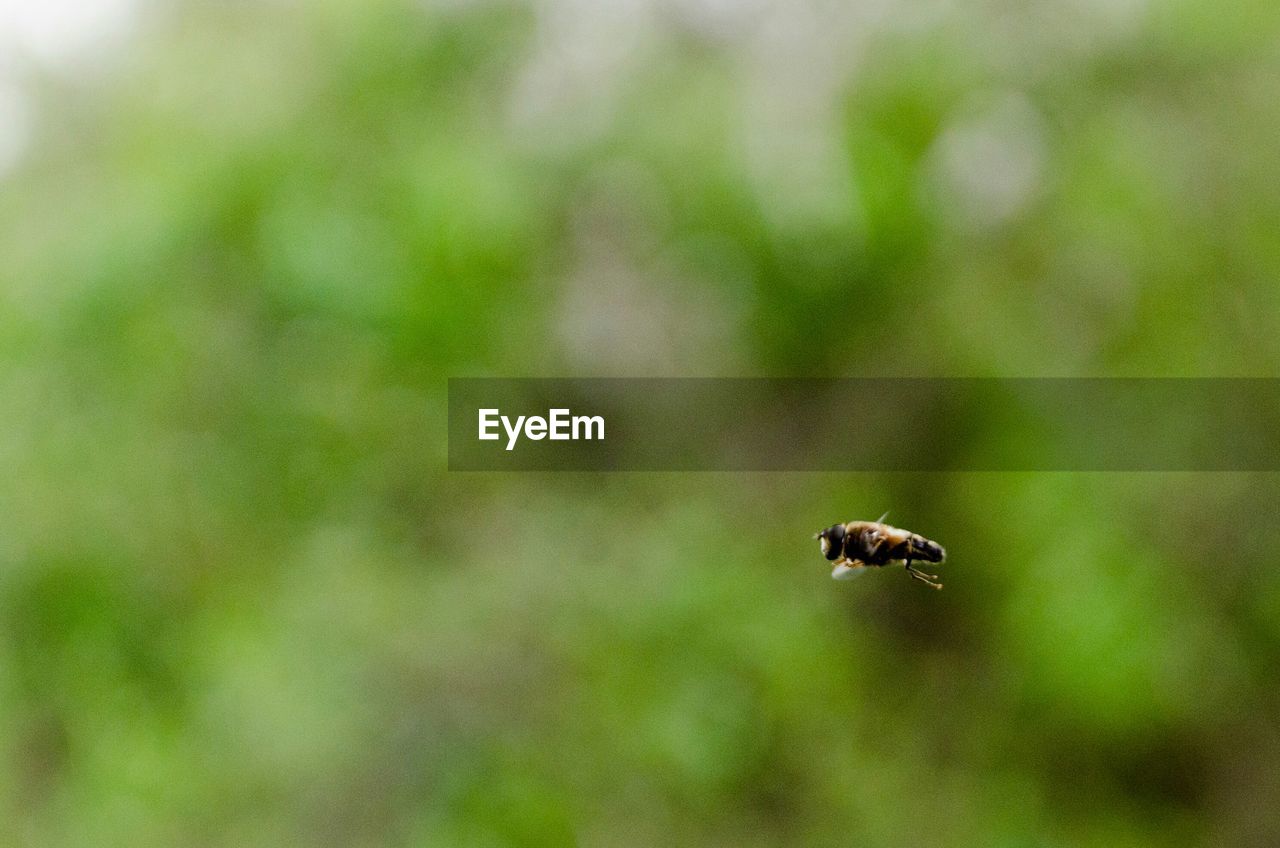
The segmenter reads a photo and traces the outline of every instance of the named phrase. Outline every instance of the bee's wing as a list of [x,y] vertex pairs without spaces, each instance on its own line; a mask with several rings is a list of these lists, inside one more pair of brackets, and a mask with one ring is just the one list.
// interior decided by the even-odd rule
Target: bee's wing
[[868,566],[862,565],[853,566],[843,563],[834,566],[831,577],[836,580],[851,580],[861,575],[870,569]]

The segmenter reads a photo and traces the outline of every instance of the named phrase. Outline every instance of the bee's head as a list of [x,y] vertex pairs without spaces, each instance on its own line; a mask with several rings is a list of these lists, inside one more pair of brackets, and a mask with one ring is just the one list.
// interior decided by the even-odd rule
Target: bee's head
[[845,532],[845,526],[841,524],[836,524],[820,532],[816,536],[820,543],[821,550],[825,558],[834,561],[842,555]]

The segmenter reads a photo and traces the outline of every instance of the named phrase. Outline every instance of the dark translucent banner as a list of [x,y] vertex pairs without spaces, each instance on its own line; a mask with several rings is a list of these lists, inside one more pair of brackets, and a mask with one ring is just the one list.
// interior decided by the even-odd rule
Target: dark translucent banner
[[1105,379],[868,378],[832,379],[702,378],[674,379],[516,379],[456,378],[449,380],[449,466],[450,470],[765,471],[1190,471],[1280,470],[1280,380],[1243,378]]

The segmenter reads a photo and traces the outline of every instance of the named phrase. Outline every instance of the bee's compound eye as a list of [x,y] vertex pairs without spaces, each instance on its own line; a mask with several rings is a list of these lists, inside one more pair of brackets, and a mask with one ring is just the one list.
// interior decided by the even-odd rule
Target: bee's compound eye
[[829,560],[836,560],[842,555],[845,530],[844,524],[834,525],[821,533],[823,555]]

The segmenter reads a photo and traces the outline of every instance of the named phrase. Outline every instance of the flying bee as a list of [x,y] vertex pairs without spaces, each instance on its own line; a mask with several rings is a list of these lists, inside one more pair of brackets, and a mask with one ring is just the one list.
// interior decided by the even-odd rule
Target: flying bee
[[928,574],[913,567],[913,561],[943,563],[946,551],[938,544],[917,534],[882,523],[887,513],[876,521],[855,521],[834,525],[815,534],[814,538],[819,539],[821,551],[827,560],[834,562],[832,577],[838,580],[852,579],[871,567],[881,567],[902,560],[910,576],[936,589],[942,588],[935,574]]

